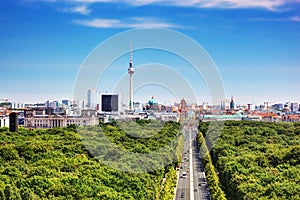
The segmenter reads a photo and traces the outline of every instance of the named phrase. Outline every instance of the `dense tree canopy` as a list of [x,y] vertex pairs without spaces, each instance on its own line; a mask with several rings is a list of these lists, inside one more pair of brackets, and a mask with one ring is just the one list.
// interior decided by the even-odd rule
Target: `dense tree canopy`
[[[82,140],[82,136],[78,132],[79,129],[73,126],[66,128],[40,129],[33,129],[33,130],[21,128],[16,133],[10,132],[5,128],[0,128],[0,199],[115,199],[166,199],[174,194],[174,181],[176,184],[176,175],[174,168],[181,152],[182,144],[182,135],[179,131],[179,123],[169,122],[164,124],[161,130],[148,128],[149,132],[153,131],[154,136],[147,138],[133,137],[125,133],[116,123],[106,124],[102,124],[102,134],[118,146],[132,152],[145,152],[155,150],[168,144],[175,136],[176,140],[173,145],[174,149],[172,162],[158,170],[150,172],[140,173],[131,173],[115,169],[105,165],[87,149]],[[130,122],[123,126],[123,128],[130,127],[143,126],[148,122]],[[94,134],[93,130],[99,127],[90,127],[91,131],[85,133],[97,138]]]
[[197,136],[197,141],[198,147],[200,150],[202,162],[205,168],[205,172],[208,185],[208,186],[210,190],[210,195],[213,200],[226,200],[226,198],[223,190],[221,189],[219,179],[216,173],[215,168],[213,165],[212,160],[207,147],[206,144],[205,139],[201,133],[201,131]]
[[[211,152],[213,163],[219,173],[219,179],[228,199],[236,200],[243,199],[300,199],[300,123],[274,123],[243,121],[226,121],[218,141]],[[209,123],[201,123],[199,127],[200,131],[205,135],[208,128]]]

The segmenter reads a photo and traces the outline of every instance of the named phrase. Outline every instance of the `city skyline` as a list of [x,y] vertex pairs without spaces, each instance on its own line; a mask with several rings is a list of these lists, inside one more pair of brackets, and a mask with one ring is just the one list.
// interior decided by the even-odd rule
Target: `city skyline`
[[[240,103],[261,103],[265,101],[280,102],[300,102],[300,98],[296,91],[300,81],[297,77],[300,71],[300,62],[297,54],[300,50],[299,34],[300,30],[299,1],[257,1],[236,3],[236,1],[185,1],[185,3],[178,1],[171,2],[167,1],[134,1],[130,3],[121,1],[109,1],[105,2],[97,1],[43,1],[26,0],[14,2],[3,2],[1,9],[0,19],[1,25],[0,30],[0,65],[2,72],[1,84],[0,89],[2,98],[7,98],[13,101],[26,103],[54,99],[72,99],[73,84],[81,64],[93,48],[106,39],[117,33],[134,28],[151,27],[169,28],[180,32],[192,38],[204,47],[215,63],[223,79],[226,97],[235,96]],[[173,67],[178,71],[183,70],[186,64],[178,59],[167,61],[170,56],[165,53],[159,54],[153,51],[141,52],[136,51],[134,55],[133,62],[134,67],[153,62],[166,64]],[[127,74],[128,61],[129,55],[123,55],[111,67],[118,72],[107,76],[107,85],[101,85],[100,92],[113,92],[109,86],[109,81]],[[197,91],[200,101],[206,101],[210,98],[202,80],[193,80],[192,71],[186,78],[200,85],[201,90]],[[154,94],[148,86],[148,91],[139,90],[137,96],[148,99],[153,95],[158,99],[162,93]]]

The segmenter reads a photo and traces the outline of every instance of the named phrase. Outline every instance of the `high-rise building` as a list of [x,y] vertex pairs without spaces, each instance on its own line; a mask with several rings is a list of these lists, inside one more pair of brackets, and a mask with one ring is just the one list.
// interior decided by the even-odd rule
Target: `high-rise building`
[[96,109],[96,102],[98,98],[97,93],[97,91],[95,90],[88,90],[87,95],[87,108],[92,109]]
[[85,106],[86,101],[82,99],[74,101],[72,107],[74,107],[74,109],[83,110],[81,109],[86,109],[86,104]]
[[297,103],[291,103],[290,106],[291,110],[290,108],[291,112],[295,112],[299,111],[299,104]]
[[226,110],[226,101],[221,101],[220,108],[220,110]]
[[232,95],[230,105],[230,110],[234,110],[235,108],[235,103],[233,97]]
[[129,97],[129,110],[133,110],[133,78],[134,70],[132,62],[132,41],[130,44],[130,60],[129,64],[128,73],[130,76],[130,85],[129,88],[130,86],[129,90],[130,88]]
[[13,112],[9,114],[9,131],[13,132],[17,132],[18,130],[18,113],[14,112]]
[[119,96],[118,94],[114,94],[105,93],[101,94],[101,106],[100,110],[103,112],[118,112],[119,110]]

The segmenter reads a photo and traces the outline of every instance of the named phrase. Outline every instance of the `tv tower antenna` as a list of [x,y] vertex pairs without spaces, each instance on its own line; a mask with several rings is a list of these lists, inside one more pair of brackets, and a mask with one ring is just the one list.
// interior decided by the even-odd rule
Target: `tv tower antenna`
[[130,41],[130,59],[129,64],[128,73],[130,76],[130,87],[129,102],[129,110],[132,111],[133,109],[133,78],[134,70],[132,62],[132,41]]

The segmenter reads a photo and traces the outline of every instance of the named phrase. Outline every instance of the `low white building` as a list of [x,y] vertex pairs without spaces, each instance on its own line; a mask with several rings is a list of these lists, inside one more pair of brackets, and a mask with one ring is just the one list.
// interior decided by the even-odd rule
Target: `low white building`
[[61,114],[49,112],[47,110],[43,109],[31,109],[33,110],[28,110],[25,112],[24,125],[25,128],[45,128],[62,127],[66,127],[73,124],[79,126],[84,126],[95,125],[99,124],[99,121],[97,113],[95,110],[82,110],[81,112],[81,116],[68,116],[64,113],[59,113]]
[[41,117],[25,118],[24,123],[24,127],[29,128],[45,128],[62,127],[66,127],[73,124],[79,126],[83,126],[96,125],[100,122],[99,121],[97,117],[67,117],[55,116],[52,116],[48,117]]

